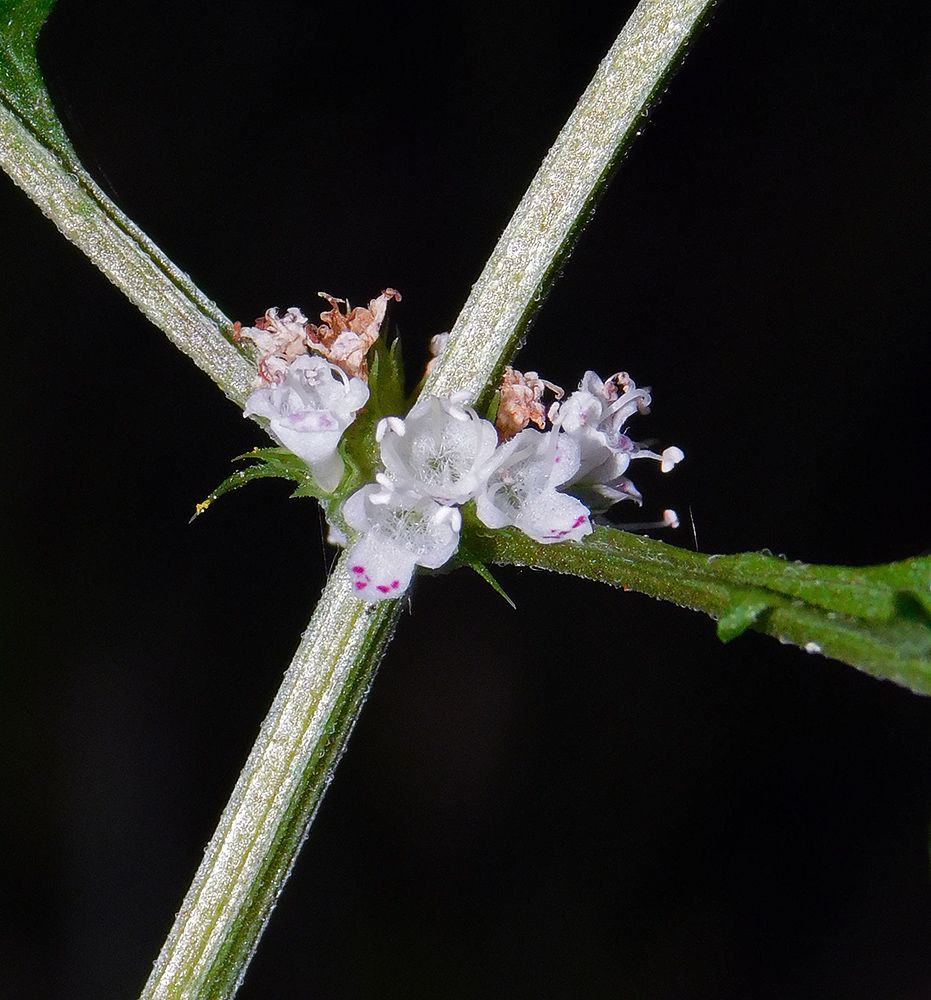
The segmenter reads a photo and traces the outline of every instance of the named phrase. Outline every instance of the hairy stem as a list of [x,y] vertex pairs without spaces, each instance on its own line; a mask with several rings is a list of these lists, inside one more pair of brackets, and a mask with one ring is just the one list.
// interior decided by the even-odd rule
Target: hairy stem
[[917,557],[900,562],[868,567],[814,566],[755,552],[708,556],[614,528],[599,527],[581,543],[542,545],[515,529],[487,530],[470,511],[466,512],[467,535],[463,545],[472,561],[529,566],[591,579],[665,600],[705,613],[718,621],[718,636],[726,642],[748,629],[760,631],[812,653],[823,654],[923,694],[931,694],[931,558]]
[[36,132],[20,116],[10,102],[0,98],[0,165],[69,240],[78,246],[111,281],[236,403],[243,406],[254,374],[254,363],[231,342],[232,323],[217,306],[103,193],[62,140]]
[[[399,601],[370,606],[354,599],[344,558],[333,572],[142,996],[144,1000],[218,1000],[234,996],[344,748],[398,614]],[[475,401],[490,391],[606,183],[611,168],[635,136],[638,124],[710,5],[710,0],[643,0],[613,46],[517,210],[457,321],[447,354],[434,368],[425,391],[445,395],[464,391]],[[158,326],[237,403],[244,403],[254,371],[251,361],[229,341],[231,323],[210,300],[107,198],[77,161],[47,101],[30,46],[52,2],[37,6],[29,32],[6,33],[16,58],[0,81],[0,164],[56,225]]]
[[474,403],[485,404],[498,381],[503,365],[512,357],[565,258],[574,245],[616,165],[635,138],[647,112],[711,6],[710,0],[645,0],[638,5],[599,68],[543,162],[471,292],[453,328],[447,350],[433,367],[423,393],[447,396],[463,390]]
[[[320,604],[256,744],[141,1000],[218,1000],[234,994],[348,736],[398,612],[398,601],[370,608],[353,599],[343,560],[329,581]],[[637,123],[679,57],[710,2],[644,0],[622,32],[519,207],[456,324],[449,351],[435,367],[424,391],[447,395],[464,390],[475,400],[488,390],[522,334],[542,294],[585,221],[615,161],[636,134]]]
[[165,945],[142,994],[142,1000],[231,997],[240,984],[271,911],[288,876],[363,703],[377,665],[397,619],[400,601],[369,605],[354,599],[344,559],[333,572],[247,761]]

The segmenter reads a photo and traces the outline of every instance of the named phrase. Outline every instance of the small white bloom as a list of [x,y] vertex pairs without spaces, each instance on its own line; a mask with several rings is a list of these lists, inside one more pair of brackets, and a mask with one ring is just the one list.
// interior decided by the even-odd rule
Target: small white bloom
[[420,492],[443,504],[462,504],[475,495],[484,482],[483,470],[495,451],[498,441],[497,432],[490,422],[481,418],[474,409],[451,400],[430,395],[418,401],[404,419],[390,417],[380,421],[376,434],[385,468],[400,488]]
[[350,378],[336,366],[319,357],[303,355],[292,362],[282,382],[252,392],[245,403],[244,416],[258,415],[268,417],[273,436],[307,463],[321,488],[328,493],[334,491],[342,478],[344,463],[337,450],[341,436],[354,419],[357,411],[368,401],[369,389],[365,382],[356,377]]
[[462,516],[457,508],[440,504],[421,493],[396,488],[386,477],[380,475],[378,484],[368,484],[349,497],[343,508],[343,516],[350,527],[362,533],[350,550],[349,563],[355,592],[362,600],[375,601],[399,597],[409,586],[415,567],[439,568],[451,558],[458,548]]
[[556,430],[545,433],[526,428],[498,448],[487,469],[487,481],[476,497],[476,509],[479,519],[490,529],[513,525],[538,542],[549,543],[570,540],[580,540],[592,531],[588,509],[579,499],[558,491],[557,487],[570,480],[578,469],[580,454],[579,444],[575,439]]
[[550,419],[567,434],[578,441],[580,450],[579,468],[566,485],[576,493],[595,511],[605,510],[615,502],[629,498],[640,504],[642,497],[625,474],[631,461],[640,458],[650,458],[660,461],[662,472],[669,472],[685,455],[676,447],[668,448],[660,455],[639,445],[624,433],[626,421],[636,413],[648,413],[651,400],[649,389],[639,388],[625,372],[617,373],[604,383],[594,372],[588,371],[582,379],[579,389],[563,402],[550,408]]

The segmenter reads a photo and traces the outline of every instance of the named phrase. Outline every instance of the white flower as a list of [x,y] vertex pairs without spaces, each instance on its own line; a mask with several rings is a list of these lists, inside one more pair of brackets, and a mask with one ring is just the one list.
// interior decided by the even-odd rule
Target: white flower
[[337,450],[342,433],[353,421],[357,412],[368,400],[369,388],[360,378],[350,378],[338,367],[319,357],[303,355],[292,362],[282,382],[252,392],[245,403],[244,416],[258,415],[268,417],[273,436],[307,463],[321,488],[328,493],[334,491],[342,478],[344,463]]
[[650,458],[660,461],[662,472],[669,472],[685,455],[676,447],[668,448],[660,455],[639,445],[624,433],[626,422],[636,413],[648,413],[651,400],[649,390],[638,387],[626,373],[620,372],[604,382],[593,371],[587,371],[580,384],[580,388],[567,399],[551,408],[550,417],[553,423],[578,442],[580,450],[579,468],[565,485],[583,498],[593,510],[600,511],[623,499],[632,499],[639,504],[642,496],[624,474],[633,459]]
[[381,457],[387,471],[400,488],[419,492],[443,504],[462,504],[474,495],[484,482],[484,469],[494,453],[498,442],[497,432],[490,422],[479,417],[475,410],[448,399],[429,396],[418,401],[404,419],[389,417],[379,423],[376,434],[381,450]]
[[487,470],[487,482],[475,498],[478,518],[490,529],[513,525],[535,540],[544,543],[580,540],[592,531],[588,509],[580,500],[559,491],[558,487],[570,480],[578,469],[580,458],[579,444],[574,438],[555,430],[544,433],[531,429],[525,429],[499,447]]
[[421,493],[399,488],[384,475],[378,475],[379,484],[368,484],[353,494],[343,506],[343,515],[348,526],[362,533],[350,550],[349,563],[353,587],[358,597],[372,602],[400,596],[409,586],[415,567],[439,568],[450,559],[458,547],[462,516],[457,508],[443,505]]

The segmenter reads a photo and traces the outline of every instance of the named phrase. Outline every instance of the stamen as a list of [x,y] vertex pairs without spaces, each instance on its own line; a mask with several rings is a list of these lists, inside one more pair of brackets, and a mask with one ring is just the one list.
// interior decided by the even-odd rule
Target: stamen
[[404,419],[394,416],[389,416],[380,420],[376,428],[376,442],[381,443],[389,429],[402,438],[405,433]]
[[666,528],[678,528],[680,522],[677,514],[674,510],[668,509],[663,512],[663,518],[661,521],[647,522],[623,523],[613,523],[615,527],[628,531],[637,532],[651,530],[656,530]]

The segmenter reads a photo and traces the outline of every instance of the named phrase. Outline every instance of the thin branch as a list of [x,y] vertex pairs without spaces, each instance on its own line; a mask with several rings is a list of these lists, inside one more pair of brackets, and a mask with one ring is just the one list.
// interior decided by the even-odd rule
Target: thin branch
[[76,159],[67,155],[68,147],[53,148],[53,144],[36,135],[6,100],[0,99],[0,165],[69,240],[78,246],[103,273],[183,352],[205,371],[230,399],[242,407],[254,375],[254,363],[229,340],[233,325],[220,309],[106,196]]
[[376,668],[399,614],[400,601],[369,605],[354,599],[344,559],[333,572],[247,761],[165,945],[140,1000],[231,997],[238,988],[265,925],[291,869],[363,703]]
[[[369,607],[352,598],[344,558],[328,582],[318,609],[256,744],[141,1000],[225,1000],[235,993],[353,725],[379,657],[397,617],[400,601]],[[520,338],[542,292],[584,222],[612,165],[632,138],[648,101],[656,95],[710,3],[672,0],[644,0],[622,32],[522,202],[456,324],[449,351],[435,367],[424,391],[447,395],[464,390],[474,399],[482,395]]]
[[755,552],[719,556],[694,552],[615,528],[600,527],[579,543],[544,546],[511,527],[489,531],[467,510],[468,532],[463,544],[471,561],[529,566],[591,579],[665,600],[711,615],[718,623],[718,636],[726,642],[748,629],[760,631],[812,653],[823,654],[922,694],[931,694],[931,559],[924,556],[878,566],[854,567],[809,565]]
[[434,365],[423,391],[444,397],[463,390],[472,401],[485,402],[504,364],[512,357],[564,260],[584,227],[617,162],[624,155],[638,133],[651,102],[655,100],[711,6],[710,0],[645,0],[638,5],[599,68],[543,162],[471,292],[453,328],[446,352]]
[[[221,1000],[234,996],[344,747],[400,610],[400,601],[369,606],[354,599],[344,557],[331,577],[142,996],[144,1000]],[[425,391],[446,395],[465,390],[474,400],[485,394],[517,344],[555,273],[585,222],[615,162],[631,142],[648,104],[657,94],[710,4],[710,0],[643,0],[613,46],[518,209],[455,325],[449,350],[432,372]],[[66,235],[238,404],[247,396],[254,366],[229,340],[230,321],[109,201],[66,148],[5,100],[0,100],[0,164]]]

